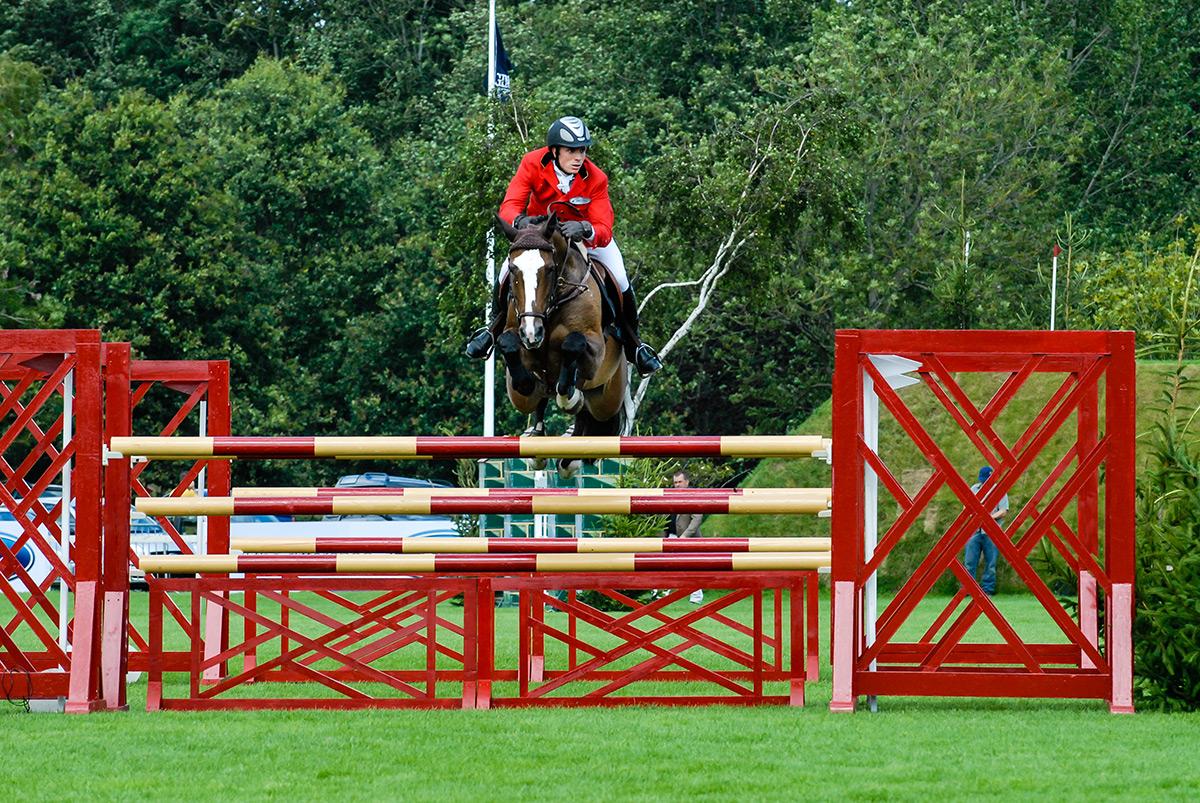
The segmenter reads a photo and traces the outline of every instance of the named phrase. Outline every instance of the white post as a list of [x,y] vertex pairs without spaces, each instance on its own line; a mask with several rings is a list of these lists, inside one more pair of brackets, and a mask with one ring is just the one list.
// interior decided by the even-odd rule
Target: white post
[[[868,562],[874,557],[878,539],[878,477],[869,464],[864,461],[864,557]],[[869,375],[864,377],[863,388],[863,436],[865,444],[873,453],[878,454],[878,397],[874,390],[874,382]],[[876,640],[877,610],[877,575],[873,572],[867,579],[864,588],[864,616],[863,629],[866,648],[870,648]],[[877,697],[869,694],[867,700],[869,709],[873,712],[878,710]],[[874,672],[878,666],[873,660],[869,668]]]
[[[864,560],[873,560],[878,541],[878,476],[869,464],[864,463]],[[895,355],[870,355],[870,360],[891,388],[897,389],[916,384],[921,380],[906,374],[921,367],[921,363]],[[863,441],[870,451],[879,456],[879,402],[871,376],[864,376],[863,391]],[[877,573],[873,572],[867,579],[864,588],[863,634],[866,646],[870,647],[876,639],[877,613]],[[877,698],[870,694],[867,698],[869,709],[873,712],[878,710]],[[877,664],[873,660],[870,667],[873,672]]]
[[[208,555],[208,519],[206,515],[197,517],[197,550],[198,554]],[[199,435],[202,439],[207,436],[207,417],[208,401],[201,401],[199,405]],[[197,495],[202,496],[206,495],[206,467],[199,472],[197,479]]]
[[[68,459],[63,465],[61,482],[62,488],[60,519],[60,533],[59,556],[63,564],[69,566],[71,508],[71,483],[73,459]],[[63,415],[62,448],[64,454],[69,449],[73,436],[73,416],[74,370],[65,375],[63,387]],[[59,583],[59,603],[58,642],[61,649],[65,652],[68,648],[68,584],[63,577]]]
[[1061,251],[1060,246],[1056,243],[1052,251],[1052,279],[1051,290],[1050,313],[1050,322],[1049,327],[1050,331],[1054,331],[1055,327],[1057,278],[1057,267],[1058,257]]
[[[495,351],[485,360],[484,386],[483,436],[490,437],[494,435],[495,415]],[[489,101],[494,98],[496,85],[496,29],[495,0],[489,0],[488,31],[488,59],[487,92]],[[486,272],[488,291],[485,319],[485,326],[490,320],[492,315],[491,302],[495,282],[494,245],[494,231],[490,226],[486,236]],[[488,132],[489,144],[495,135],[489,111]]]
[[[550,516],[546,514],[537,514],[533,516],[533,527],[532,536],[535,538],[543,538],[548,537],[553,534],[549,521]],[[539,489],[543,489],[549,487],[547,471],[543,470],[538,470],[534,472],[534,488]]]

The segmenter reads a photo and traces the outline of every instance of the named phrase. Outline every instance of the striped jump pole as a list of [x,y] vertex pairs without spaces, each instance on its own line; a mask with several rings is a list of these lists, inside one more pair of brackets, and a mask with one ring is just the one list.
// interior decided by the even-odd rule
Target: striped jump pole
[[391,459],[574,458],[658,457],[819,457],[829,460],[831,440],[820,436],[704,436],[581,436],[577,437],[523,436],[489,437],[464,436],[370,437],[312,436],[290,437],[112,437],[108,456],[145,457],[166,460],[190,460],[210,458],[279,459],[323,458],[338,459],[383,458]]
[[691,553],[675,554],[653,553],[477,555],[437,554],[239,555],[201,555],[145,556],[140,563],[146,573],[167,574],[228,573],[302,573],[325,574],[359,573],[380,574],[432,574],[644,572],[683,571],[711,572],[770,571],[809,571],[830,565],[829,552],[751,552],[747,553]]
[[638,496],[727,496],[734,495],[757,496],[831,495],[831,488],[634,488],[625,489],[605,487],[587,488],[472,488],[438,487],[399,488],[385,487],[340,487],[280,486],[276,487],[238,487],[232,489],[231,495],[236,498],[309,498],[387,496],[429,497],[462,496],[608,496],[627,493]]
[[294,515],[372,515],[503,514],[663,514],[684,512],[710,514],[819,514],[829,509],[829,494],[762,495],[634,495],[615,488],[612,493],[603,495],[493,496],[458,495],[454,496],[399,496],[276,498],[202,497],[149,497],[136,499],[136,509],[149,515],[174,516],[279,514]]
[[524,554],[655,553],[674,554],[683,553],[830,552],[832,539],[825,537],[699,538],[455,538],[438,537],[418,538],[392,536],[310,536],[293,538],[248,537],[234,538],[230,547],[243,552],[308,554],[327,553],[461,554]]

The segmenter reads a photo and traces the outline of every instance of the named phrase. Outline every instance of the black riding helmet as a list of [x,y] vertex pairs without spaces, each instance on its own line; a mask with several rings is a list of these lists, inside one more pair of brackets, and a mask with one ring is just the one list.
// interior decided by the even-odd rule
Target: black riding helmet
[[552,123],[547,133],[546,143],[549,148],[562,147],[575,148],[592,146],[592,139],[588,128],[580,118],[573,116],[564,116]]

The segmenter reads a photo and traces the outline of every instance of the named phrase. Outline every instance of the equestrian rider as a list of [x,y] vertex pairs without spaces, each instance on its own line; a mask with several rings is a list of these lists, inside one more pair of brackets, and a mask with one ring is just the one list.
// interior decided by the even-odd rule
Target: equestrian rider
[[[627,359],[635,365],[640,375],[646,376],[661,368],[659,356],[639,338],[637,304],[625,270],[622,255],[612,235],[614,216],[608,193],[608,176],[585,155],[593,140],[582,119],[568,115],[557,120],[549,128],[545,147],[527,153],[510,183],[499,211],[500,217],[518,229],[543,222],[550,211],[558,215],[560,233],[569,240],[581,240],[591,257],[605,265],[623,293],[619,323]],[[467,356],[484,360],[491,352],[495,341],[503,331],[508,316],[502,290],[508,277],[508,263],[506,259],[497,283],[493,318],[489,325],[476,331],[466,346]]]

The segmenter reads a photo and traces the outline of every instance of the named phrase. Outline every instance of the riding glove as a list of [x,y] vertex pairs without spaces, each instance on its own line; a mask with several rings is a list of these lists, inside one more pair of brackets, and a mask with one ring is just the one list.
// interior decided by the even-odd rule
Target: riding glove
[[514,218],[513,227],[518,230],[530,226],[539,225],[545,222],[547,217],[543,215],[539,216],[531,216],[523,214],[519,214]]
[[583,221],[564,221],[559,223],[558,228],[560,233],[565,237],[572,240],[585,240],[590,239],[594,236],[594,231],[590,223]]

